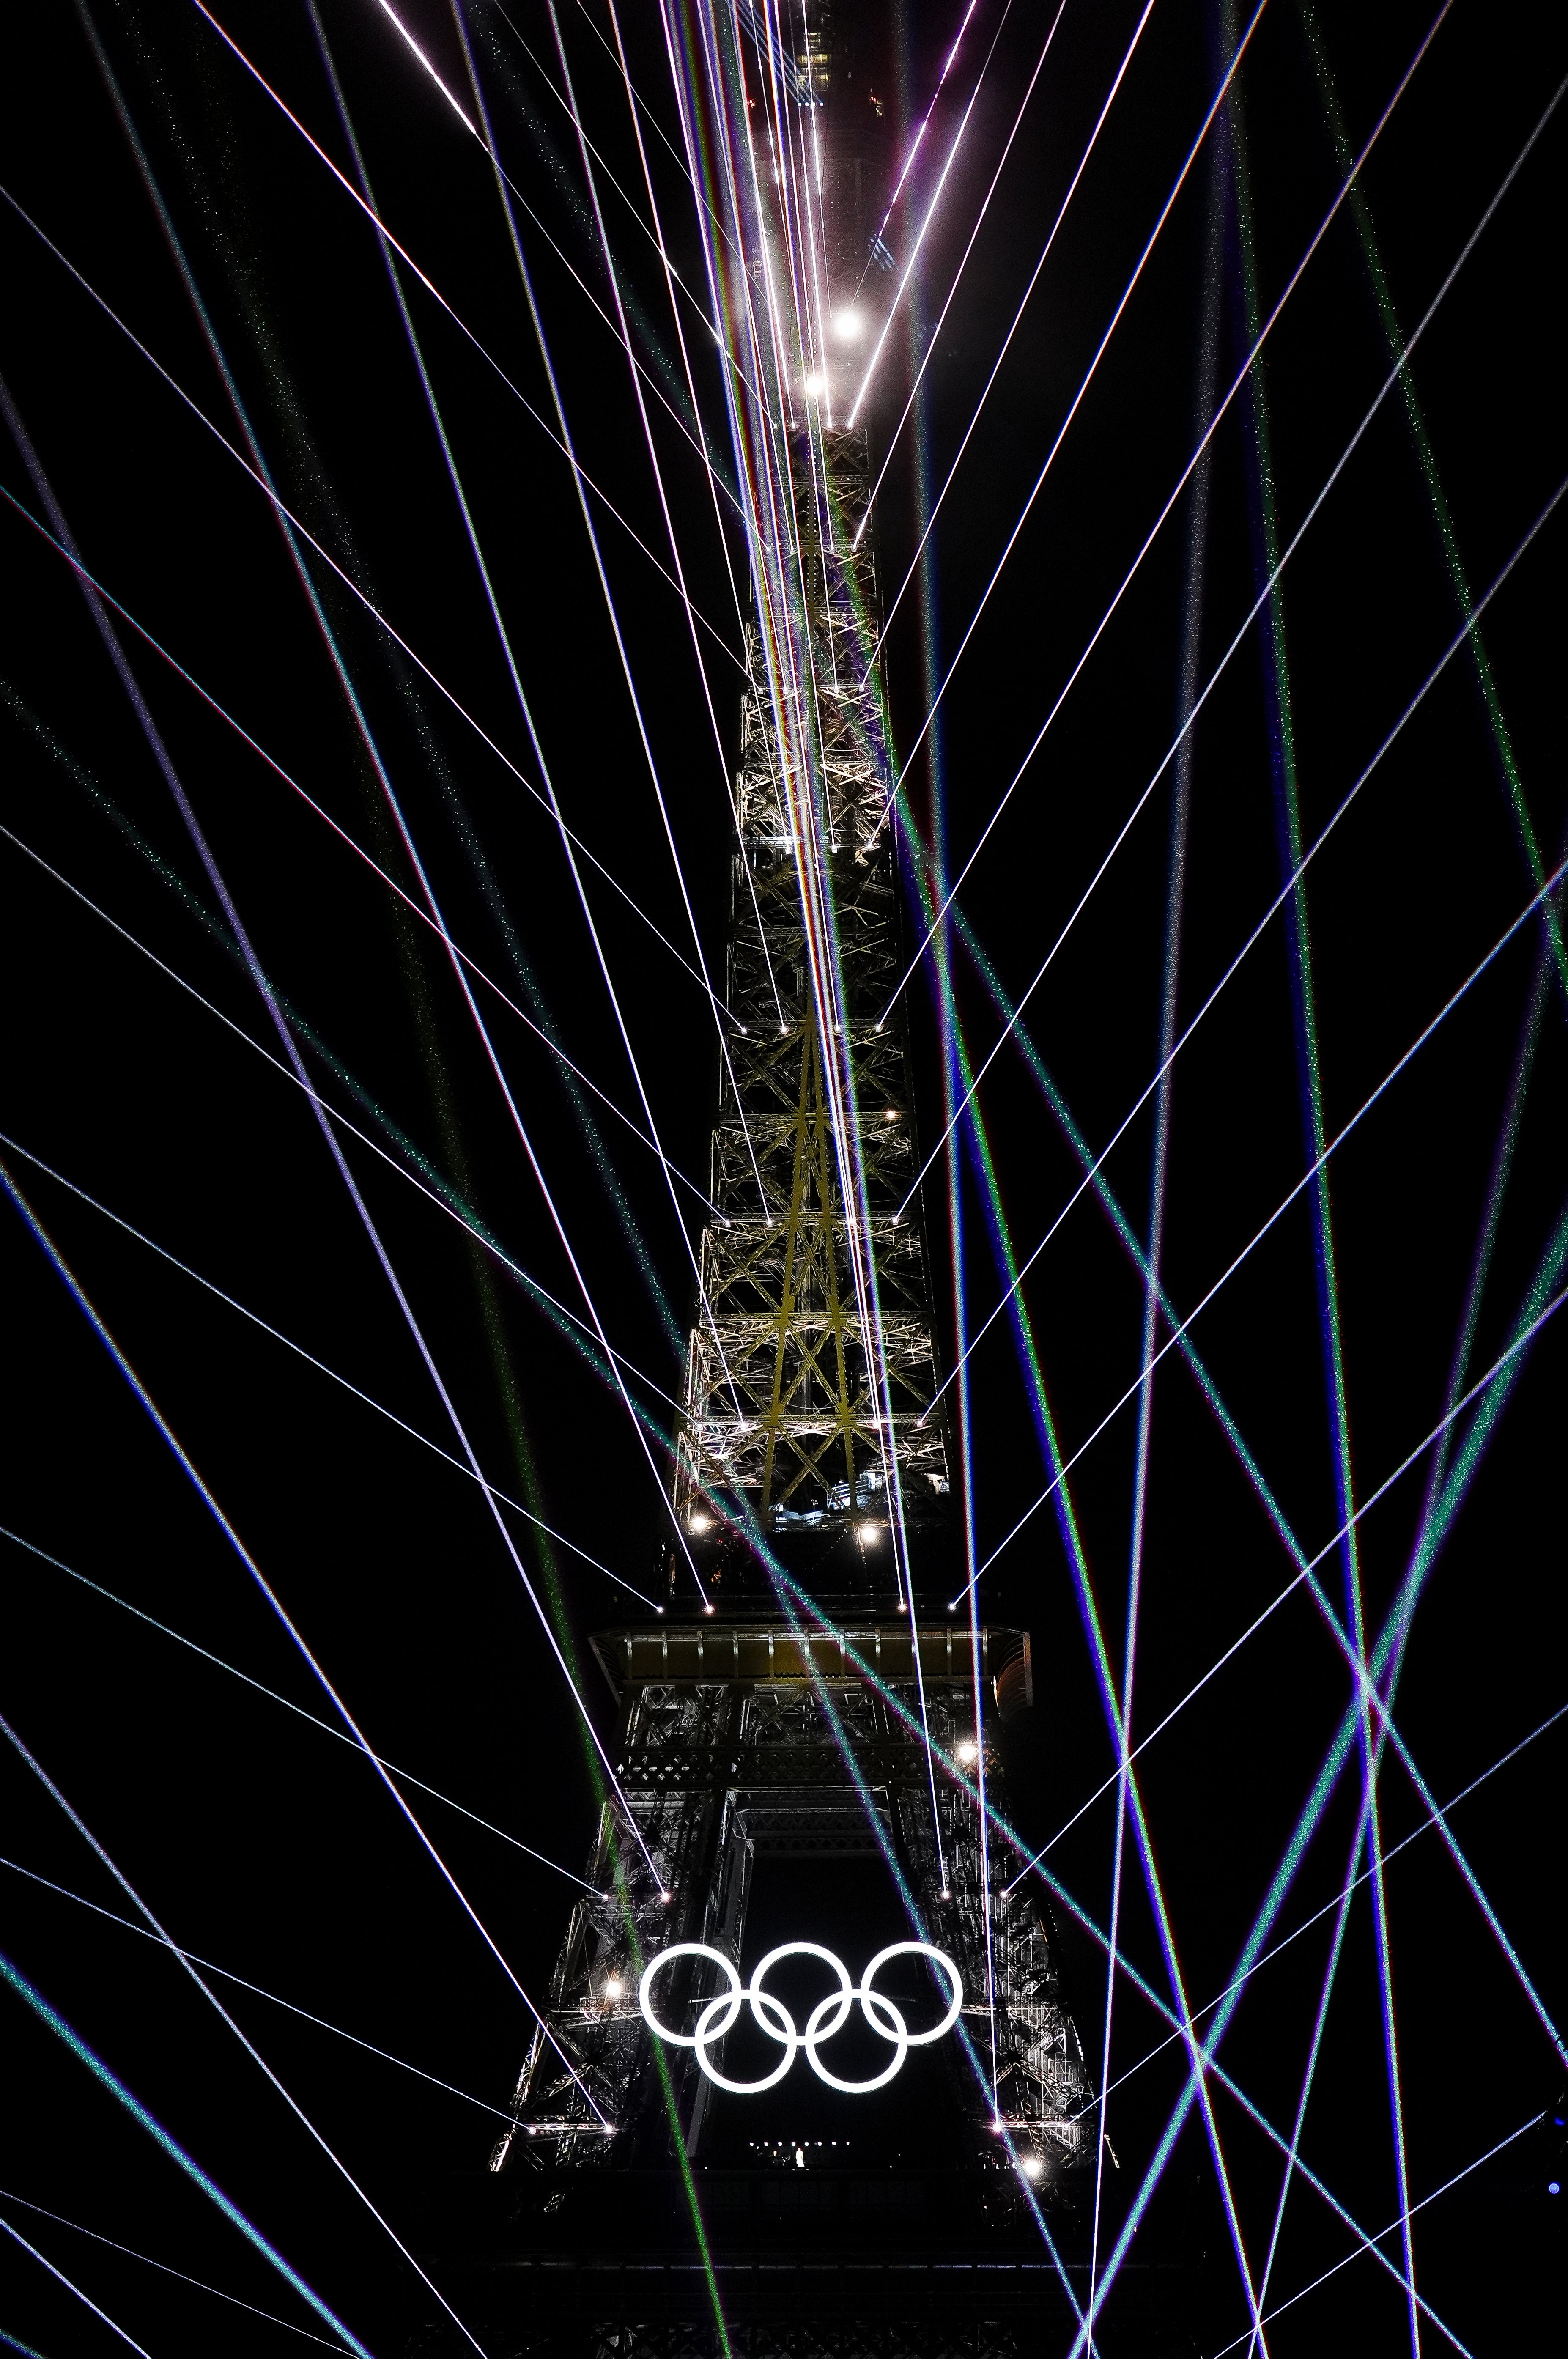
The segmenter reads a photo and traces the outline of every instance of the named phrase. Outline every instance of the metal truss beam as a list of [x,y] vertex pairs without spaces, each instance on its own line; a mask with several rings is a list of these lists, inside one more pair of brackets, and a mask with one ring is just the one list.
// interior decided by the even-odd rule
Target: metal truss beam
[[[703,1516],[703,1494],[747,1502],[768,1529],[888,1517],[888,1469],[895,1466],[906,1519],[919,1523],[937,1514],[949,1488],[945,1434],[931,1410],[937,1381],[925,1253],[919,1219],[899,1212],[918,1164],[907,1034],[901,1013],[885,1027],[877,1020],[901,970],[893,844],[884,818],[891,761],[879,667],[870,658],[880,618],[874,542],[852,543],[870,490],[866,434],[828,431],[795,476],[801,601],[799,635],[811,690],[794,719],[812,734],[808,758],[790,761],[794,792],[813,794],[821,887],[835,939],[843,1036],[824,1045],[809,973],[798,848],[785,786],[786,759],[758,632],[748,633],[748,683],[743,701],[727,1000],[738,1024],[713,1131],[712,1197],[720,1215],[703,1233],[701,1253],[702,1317],[691,1332],[675,1490],[678,1515]],[[847,1081],[847,1147],[857,1180],[846,1206],[825,1066]],[[858,1309],[852,1249],[857,1239],[875,1265],[879,1316],[875,1335]]]

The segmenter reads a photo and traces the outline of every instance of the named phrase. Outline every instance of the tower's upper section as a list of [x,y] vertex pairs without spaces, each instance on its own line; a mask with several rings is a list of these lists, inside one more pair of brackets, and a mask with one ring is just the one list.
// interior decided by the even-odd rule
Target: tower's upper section
[[[829,429],[795,444],[795,522],[809,686],[800,701],[812,739],[809,763],[787,741],[757,625],[749,632],[749,681],[744,696],[727,998],[736,1021],[713,1138],[713,1196],[721,1214],[702,1238],[702,1288],[690,1347],[676,1506],[689,1532],[713,1527],[709,1495],[749,1505],[767,1534],[838,1527],[887,1558],[886,1579],[898,1578],[896,1525],[928,1522],[948,1489],[943,1427],[930,1412],[936,1386],[931,1301],[918,1201],[904,1208],[918,1166],[907,1038],[900,1010],[882,1020],[900,973],[898,915],[888,805],[891,768],[876,638],[880,612],[871,538],[854,545],[868,496],[866,435]],[[802,854],[816,864],[811,889],[826,916],[825,940],[812,940],[800,871]],[[790,785],[814,797],[811,831],[790,810]],[[811,962],[824,952],[834,969],[827,993]]]
[[765,1584],[747,1535],[769,1545],[813,1538],[809,1584],[817,1592],[909,1592],[909,1536],[938,1519],[949,1485],[920,1212],[912,1088],[904,1016],[893,809],[896,781],[880,661],[882,621],[866,428],[844,425],[866,355],[866,316],[888,282],[873,252],[887,201],[888,147],[862,13],[848,0],[798,18],[791,50],[740,45],[733,92],[746,163],[733,220],[748,267],[728,304],[753,592],[735,796],[735,836],[725,999],[731,1015],[713,1138],[711,1195],[718,1214],[703,1231],[673,1499],[687,1546],[721,1590]]

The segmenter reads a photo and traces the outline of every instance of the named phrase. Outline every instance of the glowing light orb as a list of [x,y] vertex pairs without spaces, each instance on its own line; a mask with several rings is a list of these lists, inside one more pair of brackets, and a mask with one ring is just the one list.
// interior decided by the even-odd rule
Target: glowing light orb
[[692,1512],[689,1518],[689,1528],[694,1533],[704,1533],[713,1527],[713,1516],[700,1509]]
[[859,342],[865,335],[866,323],[864,313],[853,307],[846,307],[834,313],[831,324],[833,334],[838,342],[848,344]]
[[972,1738],[964,1738],[954,1747],[955,1758],[962,1764],[967,1766],[973,1764],[978,1756],[978,1745]]

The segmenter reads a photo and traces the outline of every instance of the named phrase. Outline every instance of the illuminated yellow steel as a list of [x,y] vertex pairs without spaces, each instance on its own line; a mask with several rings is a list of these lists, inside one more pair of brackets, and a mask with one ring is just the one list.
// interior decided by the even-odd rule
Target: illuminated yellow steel
[[854,1267],[827,1085],[829,1076],[808,964],[795,838],[782,785],[786,761],[759,641],[750,635],[736,798],[739,824],[726,999],[738,1021],[714,1129],[712,1195],[723,1217],[705,1229],[701,1255],[704,1314],[691,1333],[676,1485],[677,1510],[689,1517],[703,1492],[745,1496],[768,1523],[825,1522],[887,1510],[887,1473],[895,1462],[906,1515],[919,1521],[947,1492],[945,1446],[939,1418],[924,1422],[936,1389],[931,1317],[920,1219],[898,1216],[917,1165],[903,1016],[878,1024],[900,969],[894,851],[884,816],[888,772],[880,671],[870,657],[880,613],[872,538],[853,546],[869,485],[864,434],[824,435],[826,547],[809,468],[800,471],[798,518],[822,895],[835,926],[844,1033],[832,1043],[845,1087],[848,1152],[862,1201],[852,1207],[876,1272],[880,1338],[869,1334]]

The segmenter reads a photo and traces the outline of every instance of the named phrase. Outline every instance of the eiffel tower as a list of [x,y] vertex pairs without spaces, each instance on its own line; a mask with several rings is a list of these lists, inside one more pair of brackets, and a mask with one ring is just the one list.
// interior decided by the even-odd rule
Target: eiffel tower
[[[726,999],[735,1022],[720,1092],[673,1485],[667,1603],[658,1618],[597,1633],[591,1645],[615,1701],[615,1777],[512,2111],[446,2274],[465,2318],[478,2304],[495,2349],[653,2359],[691,2354],[1014,2353],[1048,2321],[1074,2328],[1059,2247],[1097,2120],[1075,2028],[1062,2002],[1053,1933],[1007,1835],[1001,1733],[1034,1704],[1030,1638],[948,1612],[956,1563],[925,1240],[909,1192],[920,1166],[906,1019],[883,1019],[904,959],[887,799],[891,764],[877,648],[881,614],[866,431],[812,425],[784,442],[793,565],[780,592],[795,677],[811,681],[793,713],[780,692],[779,616],[759,594],[741,714]],[[843,10],[813,18],[792,71],[822,115],[828,255],[842,274],[861,268],[885,172]],[[895,1951],[853,2024],[822,1950],[855,1981],[875,1952]],[[723,1995],[782,1946],[751,2015]]]

